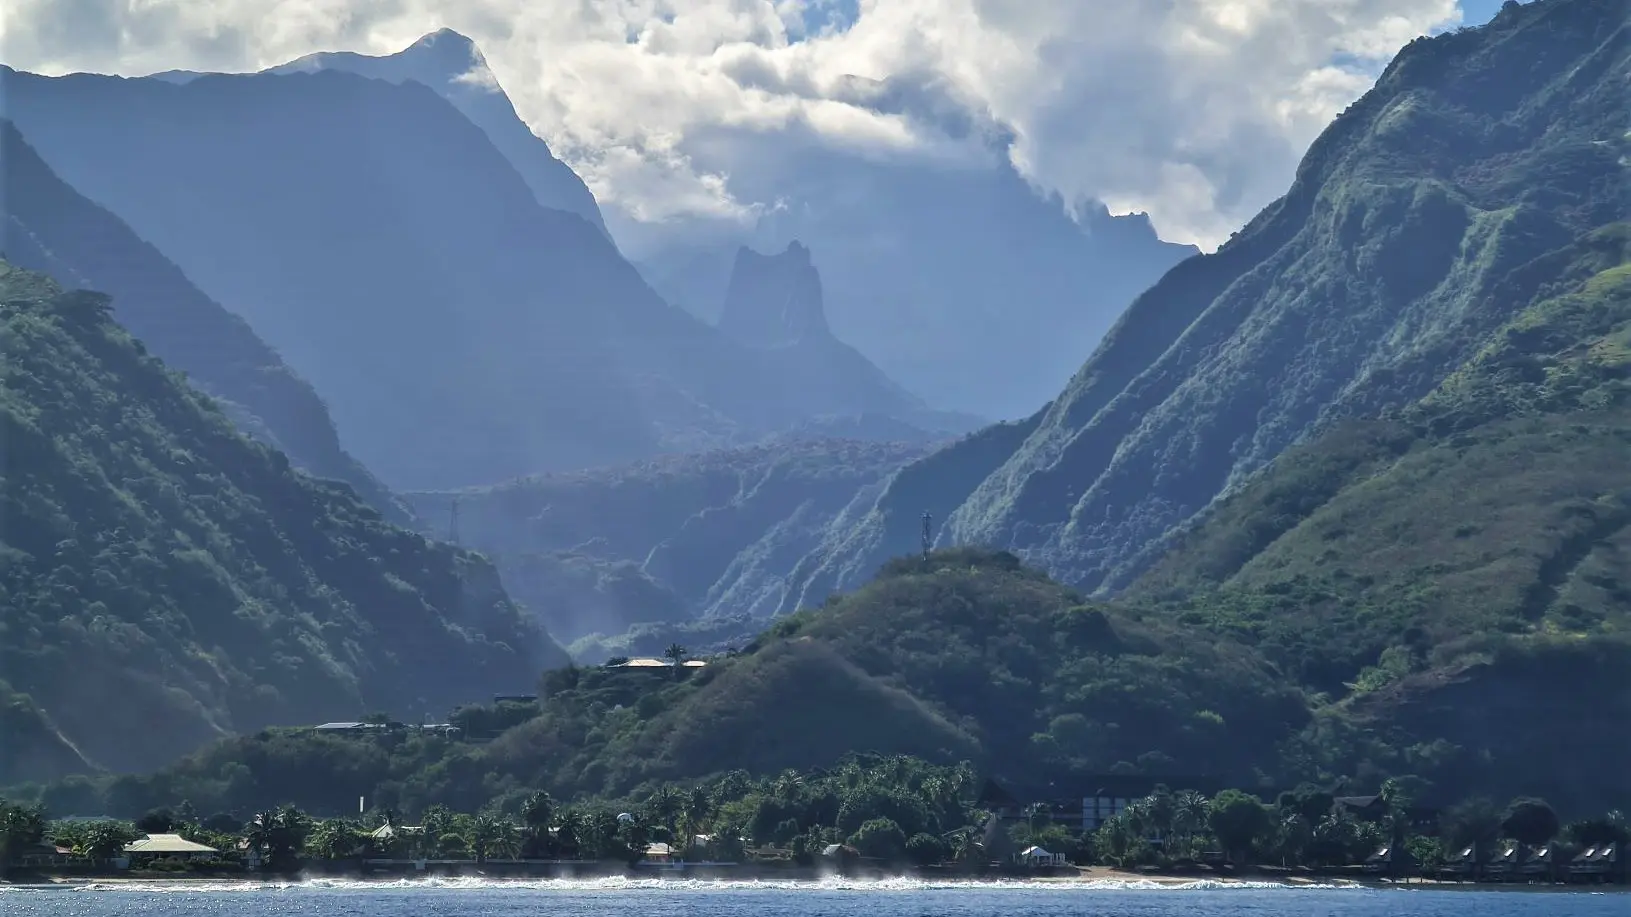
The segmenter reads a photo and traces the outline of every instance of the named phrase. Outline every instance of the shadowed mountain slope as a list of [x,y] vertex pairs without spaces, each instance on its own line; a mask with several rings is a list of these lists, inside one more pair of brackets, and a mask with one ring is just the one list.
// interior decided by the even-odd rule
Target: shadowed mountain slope
[[410,524],[410,515],[370,472],[343,451],[327,409],[311,386],[289,369],[243,320],[220,306],[196,288],[179,269],[120,220],[61,181],[9,121],[0,122],[0,186],[5,190],[0,202],[0,251],[15,265],[49,275],[66,287],[98,290],[114,297],[115,318],[169,365],[188,374],[189,381],[216,399],[242,430],[285,452],[296,464],[313,475],[344,481],[393,523]]
[[566,661],[562,651],[509,601],[485,560],[386,523],[347,488],[297,473],[283,454],[241,436],[212,401],[190,388],[113,322],[107,297],[86,291],[66,292],[42,275],[0,265],[0,579],[0,667],[11,687],[43,712],[35,746],[47,754],[60,736],[93,764],[116,769],[150,769],[215,737],[274,724],[303,724],[358,716],[382,706],[435,715],[452,705],[532,683],[540,669]]
[[370,56],[347,52],[319,52],[270,70],[274,73],[310,72],[323,69],[343,71],[396,83],[415,81],[430,87],[448,100],[473,123],[480,127],[525,181],[541,205],[579,215],[605,234],[606,230],[598,205],[586,185],[567,165],[554,157],[547,145],[519,117],[476,46],[468,37],[447,28],[427,35],[397,54]]

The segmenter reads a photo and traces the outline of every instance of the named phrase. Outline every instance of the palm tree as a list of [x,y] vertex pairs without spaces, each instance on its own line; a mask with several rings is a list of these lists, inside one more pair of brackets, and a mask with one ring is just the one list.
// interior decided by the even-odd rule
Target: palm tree
[[270,868],[279,869],[292,868],[310,830],[310,819],[298,809],[289,804],[276,810],[263,811],[254,816],[245,831],[245,838],[251,848],[262,856]]
[[1187,790],[1178,794],[1174,800],[1173,824],[1175,832],[1182,835],[1184,844],[1193,852],[1195,837],[1208,825],[1209,801],[1204,795],[1192,790]]
[[329,819],[315,825],[307,842],[307,849],[315,856],[322,860],[333,861],[352,856],[363,842],[361,835],[350,823],[342,819]]
[[514,827],[509,822],[490,815],[478,815],[470,824],[468,840],[471,851],[478,863],[483,863],[492,855],[509,856],[515,853],[517,845]]
[[774,792],[777,797],[786,800],[793,800],[804,785],[804,778],[797,770],[789,768],[783,771],[776,779],[774,786]]
[[1312,834],[1308,820],[1296,809],[1286,809],[1281,814],[1280,831],[1282,866],[1291,866],[1293,861],[1302,864]]
[[647,806],[658,825],[668,829],[671,834],[675,833],[676,827],[675,823],[676,817],[682,809],[682,801],[675,789],[670,785],[662,783],[647,800]]
[[672,643],[664,652],[664,657],[672,660],[676,679],[680,676],[684,661],[685,661],[688,655],[687,649],[678,643]]
[[100,821],[91,824],[84,830],[79,853],[94,862],[100,862],[115,858],[122,854],[127,844],[136,838],[135,833],[122,822]]
[[413,839],[413,848],[417,856],[430,857],[439,852],[442,838],[453,831],[452,812],[444,805],[433,805],[426,808],[420,817],[421,830],[417,838]]
[[1126,867],[1137,845],[1138,838],[1125,812],[1113,816],[1103,823],[1097,833],[1094,845],[1095,849],[1101,851],[1105,858],[1118,867]]
[[568,809],[561,812],[558,817],[559,826],[555,841],[557,851],[570,853],[574,858],[581,857],[583,852],[583,839],[586,822],[585,816],[573,809]]
[[685,850],[689,849],[694,836],[705,831],[708,820],[713,813],[713,802],[705,791],[696,787],[683,802],[682,811],[682,818],[684,825],[684,835],[681,841]]
[[524,803],[521,810],[525,845],[530,856],[544,851],[550,846],[550,836],[549,832],[554,816],[554,802],[546,791],[532,793]]

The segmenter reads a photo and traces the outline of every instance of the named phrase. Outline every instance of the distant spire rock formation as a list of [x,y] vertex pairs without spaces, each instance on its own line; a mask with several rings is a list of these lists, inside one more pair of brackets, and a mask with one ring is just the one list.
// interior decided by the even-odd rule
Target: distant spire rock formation
[[755,347],[775,347],[791,345],[810,337],[828,337],[831,333],[826,320],[821,281],[809,249],[795,240],[780,254],[765,255],[744,246],[737,251],[719,325],[720,329],[740,341]]

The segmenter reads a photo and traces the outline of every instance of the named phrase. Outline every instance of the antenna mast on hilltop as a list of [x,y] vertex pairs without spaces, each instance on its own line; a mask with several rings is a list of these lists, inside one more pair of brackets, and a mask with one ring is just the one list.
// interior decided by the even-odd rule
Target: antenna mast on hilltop
[[925,563],[928,561],[932,546],[932,516],[926,511],[922,516],[922,527],[921,536],[922,556]]

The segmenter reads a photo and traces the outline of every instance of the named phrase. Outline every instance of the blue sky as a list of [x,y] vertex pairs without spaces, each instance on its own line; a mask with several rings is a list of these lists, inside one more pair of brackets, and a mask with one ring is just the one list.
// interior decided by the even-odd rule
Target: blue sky
[[1462,5],[1465,23],[1469,25],[1478,25],[1489,21],[1499,9],[1503,0],[1463,0]]

